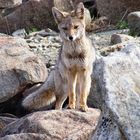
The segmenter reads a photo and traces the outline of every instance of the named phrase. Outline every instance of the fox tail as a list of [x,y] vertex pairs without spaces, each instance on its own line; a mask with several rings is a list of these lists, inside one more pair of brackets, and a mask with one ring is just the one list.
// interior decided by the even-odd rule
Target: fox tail
[[29,95],[23,99],[22,104],[22,106],[26,109],[30,111],[33,110],[38,110],[44,107],[46,107],[50,105],[51,103],[55,102],[56,99],[54,91],[55,91],[54,80],[54,75],[53,71],[52,71],[46,81],[34,92]]

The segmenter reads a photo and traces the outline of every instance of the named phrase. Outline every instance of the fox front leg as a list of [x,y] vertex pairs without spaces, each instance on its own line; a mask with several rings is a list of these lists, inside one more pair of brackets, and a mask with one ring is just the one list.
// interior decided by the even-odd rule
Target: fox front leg
[[69,71],[68,74],[68,78],[67,76],[68,80],[68,89],[69,103],[68,108],[73,109],[75,109],[76,103],[76,95],[75,91],[76,93],[76,88],[77,74],[74,72]]
[[88,110],[87,101],[88,96],[90,91],[91,83],[91,79],[90,72],[85,70],[86,71],[81,71],[79,75],[81,80],[79,81],[81,81],[80,84],[80,110],[84,112],[86,112]]

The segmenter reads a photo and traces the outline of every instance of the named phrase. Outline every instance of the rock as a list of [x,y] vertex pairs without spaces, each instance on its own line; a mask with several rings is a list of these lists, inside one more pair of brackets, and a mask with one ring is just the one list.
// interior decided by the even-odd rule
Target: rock
[[51,140],[50,137],[49,138],[46,134],[42,134],[30,133],[22,133],[18,134],[7,135],[4,137],[0,138],[2,140],[24,140],[22,139],[27,140]]
[[121,43],[127,41],[134,40],[134,37],[128,35],[122,34],[113,34],[111,37],[111,42],[112,44],[116,44]]
[[[103,49],[107,49],[108,51],[108,47],[110,50],[110,46],[112,49],[112,44],[110,42],[111,36],[114,34],[127,34],[129,33],[129,29],[122,29],[124,30],[120,29],[122,30],[116,30],[104,31],[95,33],[93,32],[89,33],[89,37],[91,40],[93,44],[97,44],[95,46],[97,54],[99,52],[97,51],[102,52]],[[102,55],[101,52],[100,54]]]
[[0,8],[12,8],[17,6],[21,4],[22,2],[22,0],[10,0],[4,1],[6,0],[0,0]]
[[106,140],[104,139],[109,140],[126,140],[126,139],[123,134],[122,134],[120,129],[119,127],[114,120],[113,121],[110,114],[107,109],[104,113],[103,111],[99,121],[97,128],[93,133],[93,137],[92,135],[91,140]]
[[[34,32],[33,34],[37,34],[43,37],[50,36],[58,36],[58,33],[48,28],[43,30],[42,30],[35,33]],[[28,34],[32,36],[32,33],[30,34]]]
[[97,11],[96,4],[96,0],[72,0],[74,5],[76,6],[78,3],[83,2],[85,7],[89,10],[91,15],[92,19],[96,17],[97,17]]
[[99,51],[100,53],[100,55],[105,56],[107,56],[111,54],[112,53],[117,52],[115,51],[120,51],[121,49],[125,47],[126,43],[125,45],[126,42],[122,42],[124,43],[119,43],[108,47],[104,48]]
[[64,0],[53,0],[54,2],[54,6],[58,8],[59,10],[64,11],[69,11],[69,12],[73,10],[74,6],[72,0],[66,0],[68,1]]
[[[58,8],[59,10],[63,11],[67,11],[68,12],[73,10],[74,8],[75,7],[76,7],[79,2],[85,2],[82,0],[83,1],[78,1],[66,0],[68,1],[64,0],[54,0],[54,6]],[[85,17],[86,27],[90,25],[91,21],[91,16],[89,11],[86,7],[85,9]]]
[[20,29],[12,33],[12,36],[17,37],[25,38],[27,35],[26,31],[24,30],[26,29]]
[[32,84],[31,85],[35,83],[44,82],[47,76],[47,70],[44,63],[32,52],[29,51],[29,48],[27,44],[24,39],[19,38],[7,37],[0,37],[0,65],[1,63],[0,72],[0,103],[7,101],[9,99],[22,91],[30,84]]
[[23,3],[28,1],[30,0],[22,0]]
[[14,121],[19,120],[16,118],[12,118],[8,117],[0,116],[0,130],[1,132],[3,128]]
[[136,11],[138,12],[132,12],[127,16],[129,17],[127,17],[130,30],[130,32],[132,35],[136,35],[140,36],[140,11]]
[[[125,47],[119,52],[113,53],[110,55],[106,57],[102,57],[97,60],[94,69],[93,75],[94,83],[96,88],[96,92],[92,92],[93,90],[91,89],[91,94],[94,94],[98,100],[96,100],[100,106],[100,107],[103,112],[102,116],[105,116],[105,113],[108,112],[110,117],[105,117],[113,122],[112,126],[115,123],[120,131],[119,133],[123,135],[125,139],[134,140],[138,140],[140,135],[140,101],[140,73],[140,43],[136,43],[130,42],[132,43],[126,43]],[[103,119],[99,121],[99,124],[96,130],[95,135],[92,136],[97,138],[93,140],[99,139],[97,140],[102,140],[110,138],[109,140],[113,139],[114,140],[114,139],[110,136],[114,134],[108,133],[105,134],[107,135],[103,135],[103,130],[98,127],[102,127],[108,130],[112,127],[111,125],[107,126],[109,125],[104,126]],[[95,102],[94,100],[93,98],[93,102]],[[114,136],[112,137],[115,137],[115,133]]]
[[[34,27],[36,30],[40,29],[50,27],[53,29],[57,29],[56,23],[55,25],[54,22],[54,18],[53,18],[51,9],[53,6],[53,1],[51,0],[40,0],[42,1],[35,0],[31,0],[24,3],[20,6],[13,12],[6,16],[0,19],[0,32],[2,32],[10,34],[16,30],[24,28],[25,29],[28,31],[31,31]],[[47,20],[44,20],[45,19]]]
[[130,12],[139,10],[140,4],[140,0],[138,0],[134,2],[135,1],[119,0],[96,0],[97,9],[99,14],[101,15],[99,16],[106,16],[110,19],[112,23],[117,23],[121,20],[124,19],[122,20],[126,19],[127,16]]
[[0,37],[10,37],[12,36],[2,33],[0,33]]
[[88,32],[87,28],[88,30],[88,26],[90,26],[91,22],[91,16],[89,10],[85,8],[85,19],[86,29]]
[[1,14],[0,12],[1,18],[2,18],[6,16],[14,11],[16,11],[14,10],[18,8],[18,6],[15,7],[11,8],[7,8],[1,9]]
[[97,19],[96,19],[89,24],[88,23],[87,30],[89,32],[94,31],[95,32],[99,32],[104,30],[108,30],[106,29],[110,27],[108,26],[112,27],[109,25],[109,21],[107,17],[101,17]]
[[100,111],[96,109],[88,109],[90,110],[86,113],[74,110],[65,110],[61,111],[57,110],[47,111],[37,112],[24,117],[8,125],[2,130],[1,135],[0,135],[2,140],[8,139],[9,138],[13,140],[17,138],[18,140],[27,138],[31,140],[34,140],[34,136],[37,140],[42,138],[50,140],[52,139],[55,140],[68,139],[79,140],[77,139],[84,140],[88,140],[91,135],[92,131],[95,130],[98,120],[100,116]]
[[[42,1],[36,0],[31,0],[22,4],[22,5],[15,9],[15,11],[5,16],[0,19],[0,32],[6,33],[9,34],[13,33],[16,30],[24,28],[25,30],[29,32],[33,29],[39,30],[40,29],[50,28],[56,31],[58,31],[57,26],[54,20],[52,13],[52,7],[54,6],[61,10],[68,11],[72,10],[72,8],[69,3],[69,6],[67,6],[70,1],[60,0],[40,0]],[[90,13],[89,12],[87,8],[85,13],[86,15],[86,24],[88,25],[91,21]],[[63,1],[63,5],[62,3]],[[44,20],[45,19],[47,20]]]

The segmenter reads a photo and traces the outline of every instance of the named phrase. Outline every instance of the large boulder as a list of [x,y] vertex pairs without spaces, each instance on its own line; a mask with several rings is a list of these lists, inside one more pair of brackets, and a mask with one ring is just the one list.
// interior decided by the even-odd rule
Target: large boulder
[[33,52],[29,51],[29,48],[24,39],[9,37],[0,37],[0,65],[1,63],[0,72],[0,103],[1,103],[6,101],[17,94],[21,92],[30,84],[32,85],[33,84],[41,82],[44,82],[47,76],[47,70],[45,65],[42,61],[42,60],[37,57]]
[[5,0],[7,1],[3,0],[0,0],[0,8],[12,8],[17,6],[21,4],[22,2],[22,0]]
[[54,20],[51,12],[51,8],[53,5],[53,1],[51,0],[39,0],[41,1],[35,0],[31,0],[24,3],[20,6],[13,12],[6,16],[1,18],[0,21],[0,32],[2,32],[10,34],[14,31],[18,29],[20,29],[24,28],[29,31],[30,31],[34,28],[38,29],[42,28],[51,27],[53,29],[57,28],[55,27],[57,26],[53,24],[54,22]]
[[[124,48],[119,52],[112,53],[112,54],[106,57],[102,57],[97,60],[94,68],[93,77],[92,77],[94,80],[93,84],[95,84],[91,89],[91,94],[92,94],[97,97],[96,98],[96,102],[103,112],[102,113],[102,119],[100,119],[96,132],[93,136],[93,140],[102,140],[106,139],[111,140],[123,139],[123,138],[131,140],[139,140],[140,134],[140,98],[140,44],[131,42],[132,43],[126,43]],[[96,91],[95,88],[93,91],[93,87],[96,87]],[[94,104],[94,98],[92,98]],[[110,134],[110,130],[112,131]],[[111,130],[113,129],[114,131]]]
[[113,120],[111,114],[110,116],[111,112],[110,114],[109,110],[104,110],[101,114],[101,116],[95,131],[93,131],[93,136],[92,134],[91,140],[127,140],[124,135],[121,131],[121,130],[117,123]]
[[51,140],[59,140],[66,139],[79,140],[77,139],[83,140],[87,140],[90,138],[92,131],[94,131],[100,116],[100,111],[97,109],[88,109],[90,110],[86,113],[74,110],[65,110],[61,111],[57,110],[47,111],[37,112],[24,117],[8,125],[4,128],[3,129],[0,135],[0,139],[3,140],[8,140],[8,138],[11,140],[17,140],[15,139],[21,140],[25,139],[36,140],[40,140],[44,139]]
[[140,4],[140,0],[135,1],[121,0],[96,0],[96,3],[98,11],[101,16],[105,16],[109,18],[111,21],[111,22],[115,23],[118,22],[123,19],[127,17],[127,16],[130,12],[139,10]]
[[127,17],[130,30],[130,33],[135,36],[135,35],[139,35],[140,37],[140,11],[136,11],[138,12],[132,12],[127,16],[129,17]]

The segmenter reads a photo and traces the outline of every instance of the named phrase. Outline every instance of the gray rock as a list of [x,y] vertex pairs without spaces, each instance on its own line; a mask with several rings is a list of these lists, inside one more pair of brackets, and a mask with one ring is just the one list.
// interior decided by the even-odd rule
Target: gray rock
[[6,126],[14,121],[19,120],[16,118],[12,118],[4,116],[0,116],[0,131]]
[[99,16],[107,16],[112,23],[117,23],[122,20],[126,19],[128,14],[131,12],[139,10],[140,4],[140,0],[138,0],[134,2],[135,1],[121,0],[96,0],[97,9],[99,14],[101,15]]
[[127,19],[128,19],[129,26],[131,34],[140,36],[140,11],[136,11],[138,12],[132,12],[128,15]]
[[[120,52],[116,52],[106,57],[103,57],[97,60],[95,66],[94,73],[93,75],[96,86],[96,90],[97,91],[90,94],[97,94],[93,96],[97,96],[98,101],[97,102],[102,105],[100,105],[100,106],[104,113],[108,111],[111,117],[111,121],[116,124],[119,130],[121,130],[122,136],[123,134],[126,139],[133,140],[139,140],[140,134],[140,101],[140,68],[140,44],[136,43],[130,43],[125,45],[125,46]],[[100,125],[97,128],[98,131],[100,131],[100,135],[92,136],[99,140],[101,140],[102,140],[103,136],[100,129],[98,128]],[[110,137],[111,133],[106,133],[108,134],[104,135],[104,139],[108,139],[109,136]],[[100,124],[104,120],[101,120]],[[93,101],[94,103],[94,98]],[[101,135],[101,139],[100,138]]]
[[120,43],[131,40],[134,40],[134,37],[128,35],[122,34],[113,34],[111,37],[111,44],[116,44]]
[[79,111],[73,110],[62,110],[64,111],[57,110],[47,111],[37,112],[24,117],[6,126],[2,131],[0,135],[2,137],[1,140],[6,140],[9,138],[10,140],[14,140],[17,138],[18,140],[23,139],[27,139],[34,140],[34,137],[38,140],[44,137],[44,139],[51,140],[63,140],[61,139],[68,140],[88,140],[91,135],[92,131],[95,130],[98,120],[100,116],[100,111],[97,109],[89,109],[89,111],[85,113]]
[[28,84],[32,84],[40,82],[44,82],[47,76],[47,70],[44,63],[43,64],[42,60],[37,57],[33,52],[29,51],[29,48],[27,44],[24,39],[9,37],[0,37],[0,65],[1,63],[0,72],[0,103],[7,101],[9,99],[20,92],[25,89],[25,88]]
[[93,136],[92,136],[91,140],[126,140],[123,134],[122,134],[120,129],[116,122],[113,120],[112,119],[112,118],[108,110],[105,110],[105,112],[102,112],[97,128],[95,132],[93,132]]
[[17,6],[21,4],[22,2],[22,0],[5,0],[7,1],[3,0],[0,0],[0,8],[12,8]]
[[12,36],[17,37],[25,38],[27,35],[26,31],[24,30],[26,29],[21,29],[14,31],[12,34]]
[[18,134],[15,134],[7,135],[1,138],[0,139],[1,140],[24,140],[22,139],[27,140],[51,140],[51,138],[45,134],[41,134],[31,133],[22,133]]
[[38,32],[38,34],[44,37],[47,36],[58,36],[58,33],[50,29],[45,29],[47,30],[42,30]]

